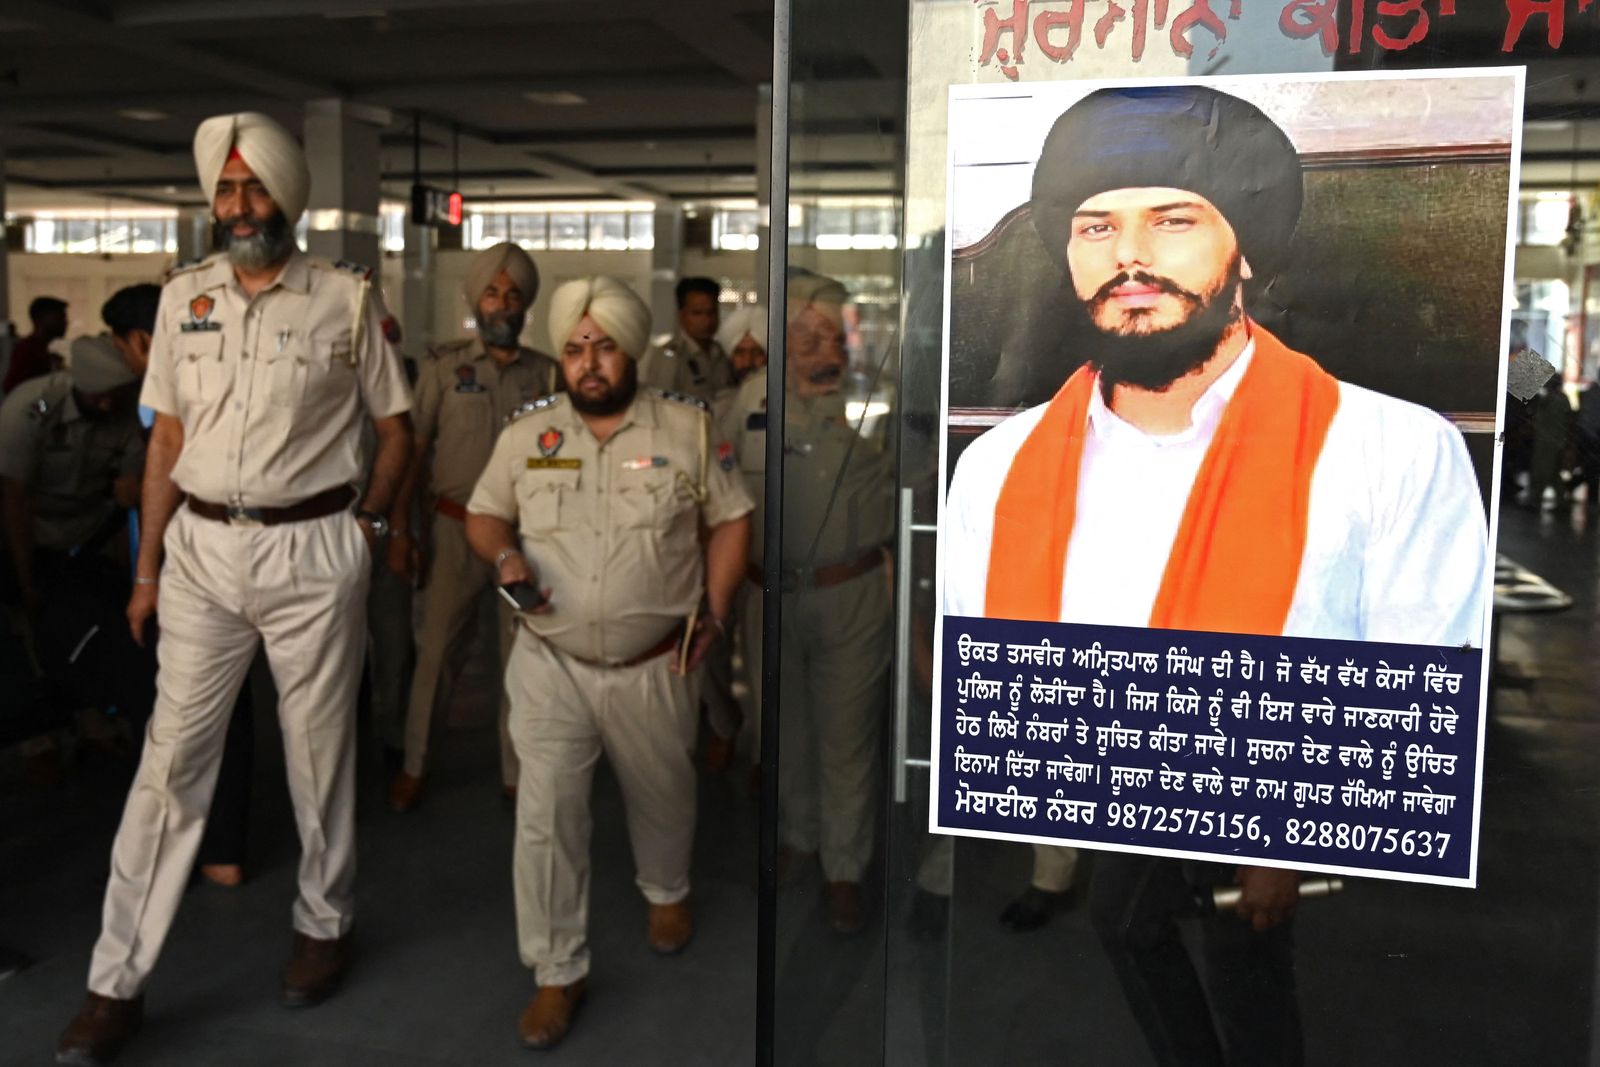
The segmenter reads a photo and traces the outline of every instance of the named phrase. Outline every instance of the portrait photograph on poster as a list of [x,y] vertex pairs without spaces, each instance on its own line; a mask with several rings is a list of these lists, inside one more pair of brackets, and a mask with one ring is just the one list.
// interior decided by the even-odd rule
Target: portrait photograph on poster
[[935,832],[1463,886],[1476,884],[1499,447],[1504,406],[1523,70],[1493,69],[951,87],[939,541],[930,829]]

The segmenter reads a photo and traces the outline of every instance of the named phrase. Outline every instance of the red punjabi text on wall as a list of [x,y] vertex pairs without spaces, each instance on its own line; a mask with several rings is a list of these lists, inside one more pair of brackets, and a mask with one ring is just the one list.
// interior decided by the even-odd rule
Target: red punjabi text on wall
[[[1069,62],[1081,46],[1086,29],[1093,37],[1096,47],[1103,49],[1112,30],[1124,20],[1130,21],[1132,60],[1141,60],[1153,34],[1165,33],[1171,51],[1180,58],[1192,57],[1198,45],[1210,44],[1209,57],[1214,57],[1226,42],[1229,22],[1242,18],[1244,0],[1092,0],[1099,14],[1091,19],[1090,0],[973,0],[982,9],[983,37],[979,66],[995,64],[1006,77],[1016,81],[1031,42],[1044,57],[1055,63]],[[1458,0],[1365,0],[1353,5],[1343,39],[1337,18],[1338,0],[1249,0],[1250,3],[1281,4],[1278,26],[1291,39],[1318,39],[1324,54],[1331,55],[1341,48],[1359,54],[1368,39],[1384,50],[1405,51],[1423,40],[1438,21],[1456,14]],[[1535,34],[1542,28],[1549,48],[1561,47],[1570,13],[1582,15],[1597,5],[1597,0],[1503,0],[1506,16],[1502,50],[1510,53],[1526,33]]]

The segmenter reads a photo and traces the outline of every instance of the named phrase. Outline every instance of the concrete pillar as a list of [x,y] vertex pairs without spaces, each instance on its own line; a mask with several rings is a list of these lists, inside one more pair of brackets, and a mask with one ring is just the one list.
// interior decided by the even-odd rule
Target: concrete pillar
[[388,110],[335,99],[308,101],[304,123],[304,142],[311,175],[311,186],[307,214],[307,253],[377,267],[381,256],[380,181],[379,132],[389,124]]
[[654,245],[651,256],[651,278],[649,300],[651,310],[653,334],[658,338],[668,337],[677,330],[675,286],[680,275],[683,231],[682,209],[674,204],[658,204],[654,214]]
[[412,226],[408,213],[404,234],[402,320],[403,349],[408,353],[419,357],[435,343],[434,310],[434,284],[436,231],[430,227]]
[[756,193],[758,204],[758,247],[755,258],[756,272],[754,288],[759,300],[765,305],[768,298],[769,280],[769,258],[767,252],[770,240],[771,176],[771,151],[773,134],[772,113],[772,84],[759,86],[756,119]]
[[180,208],[176,222],[177,262],[185,263],[208,255],[212,249],[211,242],[211,208]]

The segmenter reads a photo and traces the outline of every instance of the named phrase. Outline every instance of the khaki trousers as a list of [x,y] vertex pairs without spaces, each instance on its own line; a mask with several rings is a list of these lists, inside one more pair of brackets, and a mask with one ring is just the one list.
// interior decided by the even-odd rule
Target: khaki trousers
[[511,732],[521,764],[513,862],[519,953],[541,986],[569,984],[589,973],[589,954],[586,944],[589,893],[590,793],[595,764],[604,750],[621,785],[639,890],[651,904],[670,904],[687,898],[696,806],[696,781],[692,757],[697,721],[695,695],[690,680],[670,672],[671,653],[632,667],[608,668],[583,664],[557,651],[527,630],[519,627],[508,666],[507,687],[511,702]]
[[779,745],[780,839],[798,851],[819,851],[822,868],[828,881],[859,881],[871,856],[876,815],[875,796],[881,772],[880,741],[887,704],[887,682],[892,650],[891,602],[885,569],[881,568],[828,588],[807,588],[784,594]]
[[160,591],[157,695],[141,759],[112,851],[102,933],[94,949],[88,985],[92,992],[121,999],[138,995],[152,970],[179,904],[200,844],[218,772],[230,713],[259,642],[263,642],[277,689],[290,795],[303,849],[292,926],[310,937],[329,940],[347,933],[353,920],[354,842],[354,713],[365,635],[365,604],[371,558],[359,526],[348,513],[270,527],[233,526],[202,518],[181,507],[167,529]]
[[[477,614],[478,598],[494,586],[494,570],[473,553],[466,539],[464,523],[446,515],[434,513],[427,579],[421,591],[422,613],[405,730],[405,770],[418,778],[424,774],[433,717],[444,709],[463,660]],[[498,717],[503,785],[515,785],[518,780],[517,757],[506,728],[509,703],[502,688]],[[495,593],[497,604],[496,645],[503,674],[511,648],[510,632],[515,618],[509,606]]]

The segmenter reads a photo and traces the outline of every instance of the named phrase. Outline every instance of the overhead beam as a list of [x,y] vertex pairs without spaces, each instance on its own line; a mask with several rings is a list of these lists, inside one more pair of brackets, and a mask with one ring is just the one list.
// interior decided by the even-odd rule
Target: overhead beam
[[729,10],[730,5],[709,0],[677,0],[673,3],[655,5],[651,20],[662,32],[701,55],[711,64],[734,75],[753,87],[772,80],[772,43],[752,31]]
[[[96,17],[39,0],[6,0],[5,9],[9,17],[22,19],[69,40],[137,55],[166,67],[177,67],[224,83],[246,87],[262,95],[294,100],[341,96],[341,92],[333,86],[283,74],[255,64],[215,54],[173,41],[160,33]],[[233,5],[213,5],[213,11]]]
[[9,127],[16,132],[7,136],[7,140],[12,143],[34,139],[87,150],[113,158],[158,160],[167,164],[181,154],[158,149],[143,143],[121,138],[85,134],[30,124],[8,123]]
[[444,146],[447,152],[453,139],[459,137],[462,144],[472,147],[482,159],[503,161],[514,160],[524,166],[531,166],[550,177],[589,185],[623,199],[662,201],[662,195],[659,191],[625,182],[600,177],[590,170],[562,160],[507,146],[477,130],[446,125],[424,116],[421,123],[423,136]]

